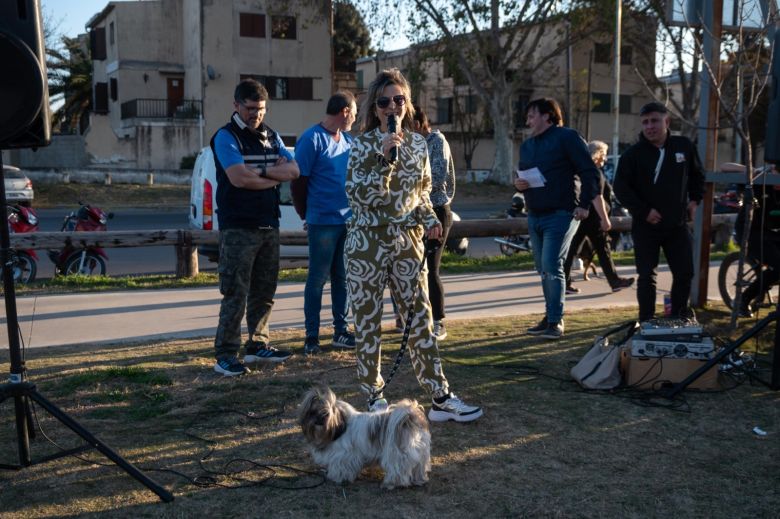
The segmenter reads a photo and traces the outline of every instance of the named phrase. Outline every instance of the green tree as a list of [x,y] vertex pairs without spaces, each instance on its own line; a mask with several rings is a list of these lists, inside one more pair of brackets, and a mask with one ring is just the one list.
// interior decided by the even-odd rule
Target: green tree
[[52,126],[65,133],[72,132],[79,128],[80,134],[85,130],[92,97],[92,62],[85,39],[61,36],[61,46],[54,48],[47,48],[47,62],[50,103],[54,106],[59,106],[52,115]]
[[358,58],[372,54],[371,39],[369,31],[365,24],[363,17],[353,4],[345,0],[336,0],[334,4],[333,33],[333,46],[336,70],[354,70],[354,62]]

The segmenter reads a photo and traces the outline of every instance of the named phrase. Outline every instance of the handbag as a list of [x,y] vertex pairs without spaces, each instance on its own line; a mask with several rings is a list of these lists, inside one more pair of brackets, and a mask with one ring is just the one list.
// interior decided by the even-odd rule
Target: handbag
[[[620,347],[630,339],[638,328],[636,321],[630,321],[608,331],[601,336],[596,338],[593,345],[584,356],[570,371],[571,376],[585,389],[603,390],[614,389],[622,383],[622,375],[620,371]],[[625,335],[611,342],[609,337],[625,331]]]

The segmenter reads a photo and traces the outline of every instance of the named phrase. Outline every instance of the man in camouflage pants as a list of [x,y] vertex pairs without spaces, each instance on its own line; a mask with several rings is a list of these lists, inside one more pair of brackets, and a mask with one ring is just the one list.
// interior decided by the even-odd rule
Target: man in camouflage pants
[[219,259],[220,291],[223,296],[215,340],[216,372],[226,376],[238,376],[248,371],[238,357],[241,341],[241,322],[245,312],[249,337],[245,345],[244,363],[267,362],[283,362],[292,354],[270,347],[268,324],[277,285],[279,266],[279,183],[297,178],[300,170],[277,133],[263,123],[268,95],[264,87],[254,80],[244,80],[236,87],[234,95],[234,112],[229,123],[216,132],[211,141],[217,174],[217,211],[220,230]]

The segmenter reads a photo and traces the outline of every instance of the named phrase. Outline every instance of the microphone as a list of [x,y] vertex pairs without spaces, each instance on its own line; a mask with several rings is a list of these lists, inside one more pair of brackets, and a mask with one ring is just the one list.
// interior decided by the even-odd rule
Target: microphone
[[[394,134],[397,132],[397,125],[396,118],[394,114],[389,114],[387,117],[387,124],[388,132]],[[398,146],[393,146],[390,151],[390,162],[394,164],[397,160],[398,154]]]

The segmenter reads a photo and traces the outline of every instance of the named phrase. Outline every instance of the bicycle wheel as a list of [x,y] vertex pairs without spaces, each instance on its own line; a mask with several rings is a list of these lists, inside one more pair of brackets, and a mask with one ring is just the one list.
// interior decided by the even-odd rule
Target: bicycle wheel
[[[736,296],[736,290],[738,279],[739,252],[733,252],[724,257],[718,272],[718,286],[721,297],[728,308],[732,308],[733,301]],[[757,268],[759,264],[747,258],[745,260],[742,280],[740,285],[743,292],[756,278],[758,272]]]
[[104,259],[99,255],[90,251],[78,251],[70,256],[65,263],[63,275],[80,274],[89,276],[92,275],[105,275],[106,271],[106,267]]
[[[499,242],[499,246],[502,253],[507,256],[511,256],[520,251],[519,250],[506,243]],[[502,236],[501,239],[511,243],[516,243],[518,236],[516,235],[508,235],[506,236]]]

